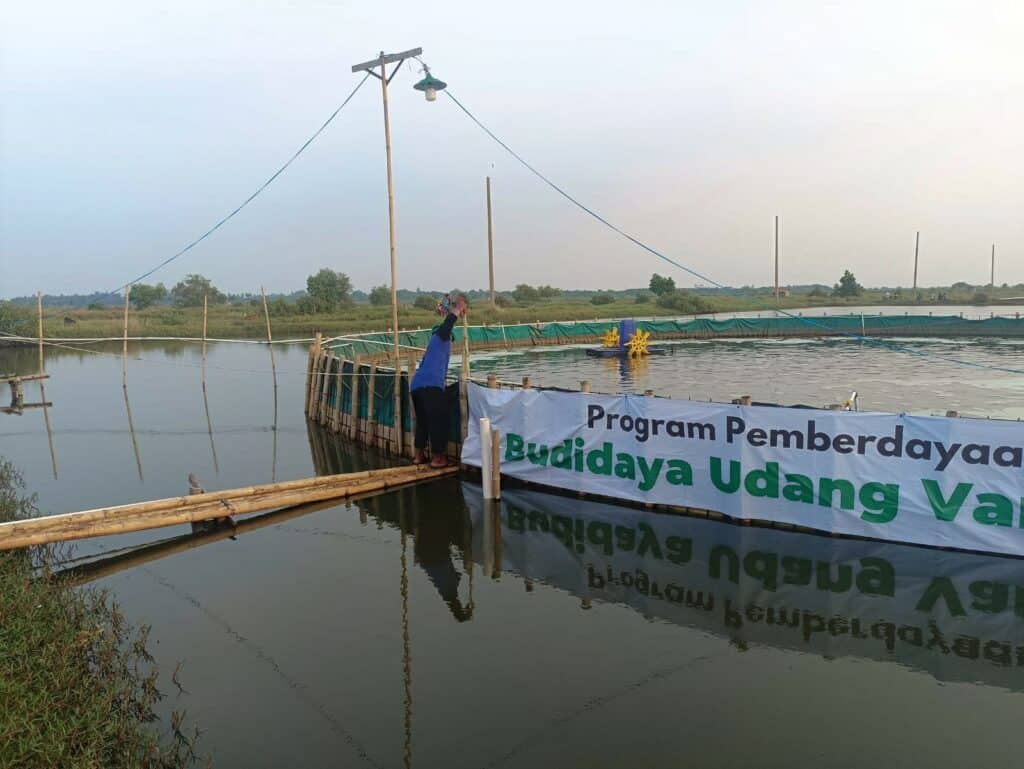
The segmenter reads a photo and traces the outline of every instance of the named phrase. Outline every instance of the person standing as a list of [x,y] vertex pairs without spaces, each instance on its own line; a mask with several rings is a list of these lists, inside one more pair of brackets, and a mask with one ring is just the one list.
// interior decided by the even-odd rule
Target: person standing
[[467,314],[467,306],[464,298],[460,296],[453,302],[450,296],[436,306],[438,314],[445,316],[444,321],[434,329],[425,352],[413,377],[410,387],[415,416],[415,464],[424,464],[427,460],[426,449],[429,443],[431,454],[430,466],[435,467],[444,467],[450,464],[446,455],[451,417],[450,402],[446,392],[446,380],[452,344],[452,332],[455,322]]

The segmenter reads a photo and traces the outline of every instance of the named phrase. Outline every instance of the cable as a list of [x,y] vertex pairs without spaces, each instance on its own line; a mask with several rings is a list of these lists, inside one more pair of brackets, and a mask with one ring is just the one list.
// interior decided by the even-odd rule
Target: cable
[[353,90],[318,129],[299,148],[291,157],[246,199],[236,208],[197,238],[173,255],[161,262],[151,269],[125,284],[104,295],[114,295],[132,285],[141,281],[182,256],[215,232],[242,210],[259,195],[289,167],[321,134],[356,94],[369,77],[368,72]]
[[[488,128],[464,105],[453,95],[450,89],[445,89],[444,93],[464,114],[509,154],[542,181],[574,205],[613,231],[642,249],[691,275],[716,287],[724,289],[728,287],[699,272],[672,259],[636,237],[623,230],[578,200],[551,180],[528,162]],[[842,331],[806,317],[780,309],[762,305],[766,309],[828,331],[835,336],[844,336],[897,351],[926,358],[930,357],[960,365],[1017,374],[1024,374],[1024,370],[979,363],[951,357],[938,355],[925,351],[875,338]]]

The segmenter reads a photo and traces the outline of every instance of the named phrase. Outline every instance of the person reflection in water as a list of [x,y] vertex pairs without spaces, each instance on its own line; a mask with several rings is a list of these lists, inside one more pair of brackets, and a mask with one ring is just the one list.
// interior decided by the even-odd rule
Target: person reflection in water
[[[420,518],[414,541],[415,560],[424,571],[457,621],[464,622],[472,618],[472,604],[464,606],[458,594],[462,576],[452,560],[453,546],[456,550],[463,546],[465,534],[464,506],[460,504],[438,504],[438,488],[430,495],[427,489],[412,488],[417,509],[431,512]],[[455,484],[454,496],[461,502],[461,492]]]
[[451,418],[451,397],[446,388],[446,380],[452,344],[452,330],[458,318],[465,316],[467,309],[465,299],[461,296],[454,300],[448,295],[437,307],[437,313],[445,317],[444,321],[434,329],[423,357],[412,379],[410,388],[415,415],[415,464],[427,463],[426,448],[429,440],[431,452],[430,467],[447,467],[450,463],[446,455]]

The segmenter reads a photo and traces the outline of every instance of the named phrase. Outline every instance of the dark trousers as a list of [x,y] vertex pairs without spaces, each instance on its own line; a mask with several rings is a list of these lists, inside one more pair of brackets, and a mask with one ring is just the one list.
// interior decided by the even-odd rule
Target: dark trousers
[[434,456],[443,456],[447,451],[450,418],[449,407],[449,399],[445,391],[439,387],[423,387],[411,391],[415,415],[415,436],[414,445],[417,450],[425,449],[429,440],[431,451]]

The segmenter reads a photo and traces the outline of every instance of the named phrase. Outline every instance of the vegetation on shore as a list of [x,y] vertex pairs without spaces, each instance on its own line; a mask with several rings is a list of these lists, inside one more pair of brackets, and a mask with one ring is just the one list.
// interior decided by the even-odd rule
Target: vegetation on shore
[[[957,283],[950,287],[922,288],[914,292],[904,289],[865,289],[850,271],[846,271],[832,288],[816,285],[787,289],[777,302],[769,289],[749,287],[735,290],[677,288],[673,279],[655,274],[646,288],[611,291],[564,291],[555,287],[521,284],[512,291],[498,292],[496,307],[491,308],[485,291],[464,291],[470,300],[472,322],[487,324],[584,320],[615,317],[677,316],[722,312],[794,310],[824,306],[986,304],[1024,296],[1024,285],[989,287]],[[201,275],[189,275],[172,289],[136,284],[131,295],[133,307],[129,319],[129,336],[199,337],[202,333],[203,296],[209,297],[208,336],[215,338],[264,338],[266,333],[262,296],[223,294]],[[290,295],[270,295],[268,305],[276,338],[308,338],[318,330],[330,335],[385,330],[391,326],[390,289],[386,286],[375,286],[367,295],[353,290],[348,276],[324,268],[307,279],[307,290]],[[46,307],[44,333],[47,337],[99,338],[121,336],[123,328],[123,307],[94,301],[84,308]],[[440,293],[399,290],[399,324],[401,328],[425,327],[437,321],[433,310]],[[0,332],[35,336],[35,315],[32,307],[0,300]]]
[[[164,769],[194,765],[197,730],[186,735],[182,714],[173,713],[162,740],[153,708],[163,695],[156,689],[157,670],[146,648],[148,628],[131,628],[107,594],[93,589],[70,589],[50,572],[55,550],[38,549],[0,552],[0,766],[33,769]],[[34,498],[25,496],[22,479],[10,462],[0,456],[0,521],[36,515]]]

